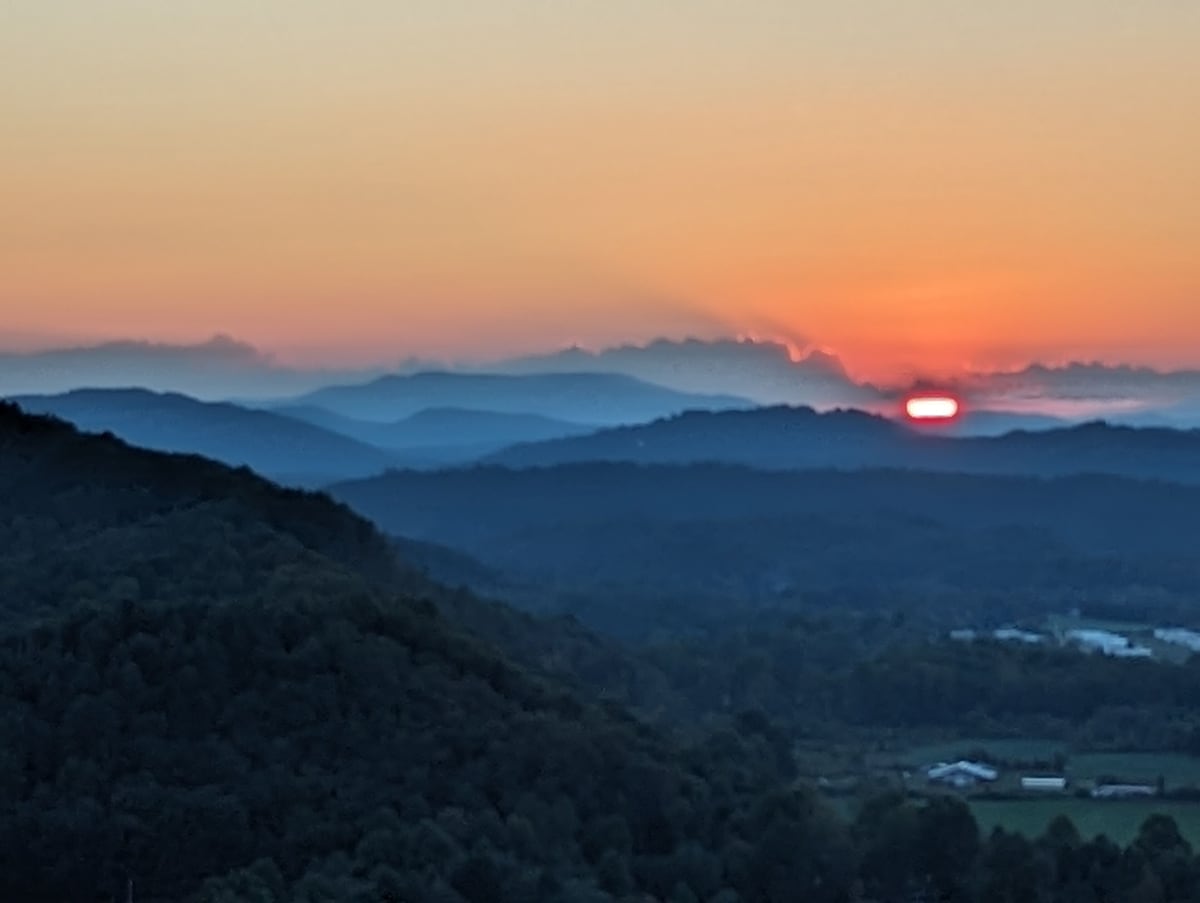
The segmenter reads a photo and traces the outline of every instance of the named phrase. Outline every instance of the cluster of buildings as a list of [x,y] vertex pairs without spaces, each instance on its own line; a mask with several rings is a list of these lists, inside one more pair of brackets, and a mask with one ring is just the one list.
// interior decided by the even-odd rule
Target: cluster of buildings
[[[926,775],[929,782],[962,790],[974,788],[982,784],[989,784],[997,781],[1000,775],[999,770],[988,764],[966,760],[961,760],[950,763],[938,763],[927,768]],[[1020,786],[1022,790],[1035,791],[1062,791],[1066,789],[1067,779],[1062,776],[1031,776],[1020,777]]]
[[1046,641],[1045,635],[1010,627],[1006,627],[987,631],[971,629],[957,629],[950,632],[951,639],[962,641],[972,641],[980,639],[992,639],[1004,642],[1016,642],[1031,645],[1041,644]]
[[[958,790],[967,790],[996,782],[1000,776],[999,770],[989,764],[965,760],[936,764],[926,768],[926,776],[929,782]],[[1152,796],[1158,794],[1158,787],[1146,784],[1126,784],[1111,783],[1095,785],[1090,791],[1091,797],[1098,799],[1123,799]],[[1068,789],[1068,778],[1061,775],[1025,775],[1020,777],[1019,786],[1021,791],[1036,793],[1062,793]]]
[[[1006,627],[985,631],[966,629],[954,630],[950,632],[951,639],[961,641],[973,641],[981,639],[991,639],[996,641],[1029,645],[1048,644],[1052,638],[1062,645],[1074,646],[1085,652],[1092,652],[1122,658],[1153,658],[1153,651],[1144,645],[1133,643],[1128,637],[1108,630],[1088,628],[1070,629],[1056,636],[1010,627]],[[1197,644],[1196,649],[1200,651],[1200,633],[1181,631],[1193,635]]]
[[[1003,642],[1027,645],[1040,645],[1052,643],[1073,647],[1085,652],[1101,654],[1117,658],[1138,659],[1153,659],[1156,653],[1149,646],[1133,641],[1127,636],[1110,630],[1095,628],[1074,628],[1052,634],[1035,632],[1014,627],[1004,627],[990,630],[960,629],[950,631],[950,639],[967,642],[988,639]],[[1200,653],[1200,632],[1185,628],[1154,628],[1152,635],[1155,641],[1182,647],[1193,653]]]

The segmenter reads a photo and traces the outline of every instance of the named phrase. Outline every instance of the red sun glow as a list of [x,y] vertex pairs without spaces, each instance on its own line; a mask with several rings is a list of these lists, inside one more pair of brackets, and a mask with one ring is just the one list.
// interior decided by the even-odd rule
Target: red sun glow
[[960,412],[959,402],[952,395],[919,395],[908,398],[905,403],[905,412],[910,420],[926,422],[948,421],[954,419]]

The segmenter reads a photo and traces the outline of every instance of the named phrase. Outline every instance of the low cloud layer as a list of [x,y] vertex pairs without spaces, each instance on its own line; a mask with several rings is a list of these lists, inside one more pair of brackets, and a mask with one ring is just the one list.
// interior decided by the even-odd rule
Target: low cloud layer
[[[811,405],[818,408],[855,407],[886,413],[892,411],[907,392],[920,387],[956,391],[970,410],[1046,415],[1070,420],[1104,418],[1138,424],[1200,426],[1200,370],[1159,371],[1144,367],[1080,362],[1051,367],[1035,363],[1015,371],[973,372],[951,381],[883,388],[851,378],[838,356],[803,340],[729,338],[668,340],[621,345],[597,351],[578,348],[454,367],[459,370],[502,373],[617,372],[681,391],[739,395],[763,404]],[[288,366],[254,346],[220,334],[199,344],[175,345],[133,340],[50,350],[0,353],[0,395],[61,392],[83,387],[139,387],[181,392],[203,399],[264,399],[285,397],[329,385],[362,382],[383,374],[436,368],[420,361],[329,369]]]

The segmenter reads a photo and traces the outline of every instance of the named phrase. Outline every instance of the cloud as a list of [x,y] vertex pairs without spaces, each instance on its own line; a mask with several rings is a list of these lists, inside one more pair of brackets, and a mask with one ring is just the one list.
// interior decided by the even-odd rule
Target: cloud
[[[762,332],[733,338],[728,332],[687,339],[660,338],[590,351],[578,348],[454,368],[511,372],[584,371],[619,372],[684,391],[736,394],[766,404],[788,404],[889,411],[907,393],[916,390],[952,390],[972,409],[1050,414],[1073,419],[1104,417],[1123,421],[1200,425],[1200,370],[1159,371],[1148,367],[1080,361],[1054,365],[1032,363],[1020,369],[970,372],[950,381],[919,378],[883,389],[850,377],[838,356],[803,333],[760,319]],[[419,363],[367,364],[334,369],[285,365],[271,354],[228,335],[218,334],[202,342],[177,344],[128,339],[74,347],[0,352],[0,395],[59,392],[82,387],[141,387],[189,394],[202,399],[283,397],[331,384],[365,381],[387,372],[411,372]],[[660,300],[660,312],[695,309]]]
[[505,372],[602,371],[622,373],[682,391],[709,393],[730,393],[766,404],[810,405],[817,407],[848,406],[870,406],[881,400],[874,387],[852,381],[835,355],[809,347],[801,351],[784,341],[745,338],[691,339],[658,338],[643,344],[622,344],[594,352],[576,348],[553,354],[510,359],[488,366]]
[[198,344],[159,343],[141,340],[121,340],[74,347],[61,347],[38,351],[0,352],[0,395],[62,392],[84,387],[103,388],[143,387],[156,390],[182,392],[201,399],[285,395],[317,387],[335,379],[374,376],[380,372],[378,368],[335,371],[295,369],[279,365],[272,356],[247,343],[220,334]]

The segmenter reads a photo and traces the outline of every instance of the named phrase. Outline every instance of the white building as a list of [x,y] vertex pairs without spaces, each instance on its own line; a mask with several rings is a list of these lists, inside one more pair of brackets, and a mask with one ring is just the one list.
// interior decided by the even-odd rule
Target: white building
[[1073,629],[1066,632],[1066,640],[1076,644],[1086,651],[1124,658],[1150,658],[1154,655],[1148,647],[1131,644],[1128,638],[1122,635],[1101,629]]
[[1041,644],[1044,640],[1044,636],[1040,634],[1011,627],[995,629],[992,633],[992,637],[997,640],[1009,642],[1016,642],[1028,644]]
[[1153,631],[1153,636],[1160,641],[1182,646],[1193,652],[1200,652],[1200,633],[1186,628],[1158,628]]
[[1116,648],[1105,653],[1112,656],[1120,658],[1153,658],[1153,651],[1147,647],[1140,645],[1128,645],[1130,646]]
[[962,760],[951,763],[939,763],[930,767],[925,771],[929,782],[945,784],[960,789],[972,786],[978,783],[995,781],[998,777],[998,771],[994,768],[985,764]]
[[1095,798],[1123,798],[1152,796],[1156,795],[1156,788],[1150,785],[1132,784],[1105,784],[1094,787],[1091,792],[1091,796]]
[[1096,651],[1108,653],[1115,649],[1129,647],[1129,640],[1125,636],[1101,629],[1080,629],[1067,630],[1066,639],[1090,651]]
[[1067,782],[1065,777],[1059,776],[1022,776],[1020,781],[1022,790],[1041,792],[1060,792],[1066,789]]
[[1030,644],[1040,644],[1046,640],[1044,635],[1011,627],[1006,627],[987,631],[982,631],[968,628],[951,630],[948,634],[952,640],[968,642],[983,638],[989,638],[1003,642],[1012,642]]

